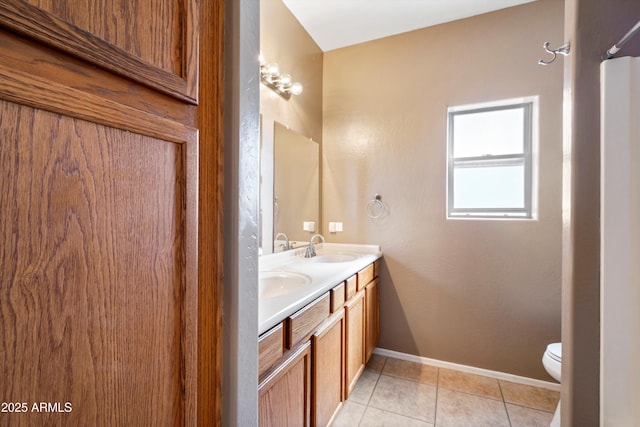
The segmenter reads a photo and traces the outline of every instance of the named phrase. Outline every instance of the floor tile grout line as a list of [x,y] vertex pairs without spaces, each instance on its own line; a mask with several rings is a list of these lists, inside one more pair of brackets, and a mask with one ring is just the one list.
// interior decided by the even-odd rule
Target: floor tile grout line
[[[417,384],[429,386],[434,387],[437,395],[437,375],[436,378],[436,385],[424,383],[406,378],[393,375],[385,374],[383,372],[389,357],[385,357],[385,360],[378,374],[378,378],[365,407],[365,414],[368,408],[372,408],[377,410],[422,422],[426,423],[431,424],[435,427],[435,410],[434,413],[434,422],[433,424],[426,420],[402,413],[399,413],[391,410],[370,405],[371,400],[382,375],[392,378],[413,382]],[[359,427],[364,419],[364,413],[363,416],[358,424]]]
[[[365,405],[365,409],[361,418],[358,424],[359,427],[361,425],[363,421],[368,408],[376,388],[380,380],[381,375],[385,365],[389,357],[385,357],[384,362],[383,362],[379,372],[374,386],[368,399],[367,398],[367,402]],[[366,366],[365,364],[365,368],[366,370]]]
[[374,394],[380,380],[380,377],[383,375],[380,373],[379,372],[374,385],[368,399],[367,398],[366,406],[368,407]]
[[[431,424],[433,424],[424,419],[402,413],[401,413],[386,409],[378,408],[374,406],[367,406],[367,408],[370,408],[378,410],[387,413],[410,419],[419,421],[424,423]],[[360,424],[363,421],[361,420]],[[365,411],[366,413],[366,408]]]
[[435,427],[437,426],[437,419],[438,403],[438,399],[440,388],[440,368],[435,368],[437,369],[436,384],[436,393],[434,407],[434,419],[433,423]]
[[434,387],[437,387],[437,383],[435,384],[432,383],[419,381],[414,379],[408,378],[402,376],[394,375],[386,373],[381,372],[380,374],[385,376],[388,377],[400,379],[419,384],[426,385]]
[[370,402],[372,398],[376,388],[380,380],[380,378],[381,376],[388,359],[388,357],[385,357],[384,361],[380,370],[378,373],[378,378],[377,376],[376,382],[373,388],[366,405],[368,407]]
[[505,404],[511,405],[513,406],[517,406],[521,408],[530,410],[535,411],[542,412],[550,414],[554,414],[555,410],[553,411],[548,410],[530,406],[528,406],[524,404],[519,403],[509,402],[505,400]]
[[502,384],[501,386],[499,379],[498,381],[498,385],[502,399],[503,404],[507,417],[508,422],[510,427],[514,427],[512,425],[511,419],[505,398],[504,399],[504,394],[502,390]]
[[443,389],[458,393],[461,393],[467,395],[481,398],[499,402],[504,402],[504,399],[485,395],[471,392],[452,388],[444,387],[442,387]]

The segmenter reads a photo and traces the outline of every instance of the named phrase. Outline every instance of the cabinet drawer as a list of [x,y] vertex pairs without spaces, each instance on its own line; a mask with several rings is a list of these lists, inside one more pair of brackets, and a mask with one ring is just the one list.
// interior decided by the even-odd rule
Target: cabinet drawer
[[291,316],[286,320],[287,324],[287,349],[293,348],[296,344],[304,339],[309,337],[316,327],[330,315],[330,296],[328,291],[327,293]]
[[374,262],[374,277],[379,277],[380,275],[380,270],[381,260],[379,259]]
[[373,280],[374,276],[374,264],[372,263],[357,273],[357,287],[358,291],[364,288],[367,284]]
[[358,276],[354,275],[348,279],[344,282],[345,284],[346,301],[350,300],[356,293],[357,291],[357,277]]
[[331,313],[335,313],[337,311],[342,310],[345,300],[345,282],[344,282],[337,286],[332,289],[330,295],[330,299]]
[[284,328],[282,322],[260,336],[258,341],[259,349],[259,377],[267,370],[284,354]]

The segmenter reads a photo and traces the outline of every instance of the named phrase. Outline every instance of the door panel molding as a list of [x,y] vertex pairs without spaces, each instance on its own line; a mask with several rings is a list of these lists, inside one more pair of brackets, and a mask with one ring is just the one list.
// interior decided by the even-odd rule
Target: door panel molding
[[133,54],[89,32],[23,0],[0,0],[0,25],[32,39],[66,53],[80,58],[90,63],[184,101],[194,104],[198,102],[198,53],[199,30],[196,0],[182,0],[181,40],[179,44],[182,50],[179,56],[179,69],[177,73],[172,73]]
[[136,133],[177,143],[181,143],[187,140],[196,130],[185,125],[120,103],[36,76],[14,68],[6,67],[4,63],[0,63],[0,97],[13,102],[56,113]]

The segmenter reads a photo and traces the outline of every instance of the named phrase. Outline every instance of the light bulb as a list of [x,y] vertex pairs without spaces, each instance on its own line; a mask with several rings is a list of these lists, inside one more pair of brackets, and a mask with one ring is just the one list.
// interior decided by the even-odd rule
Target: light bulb
[[295,95],[300,95],[303,91],[303,87],[301,83],[297,82],[296,82],[292,84],[290,88],[290,92]]
[[286,88],[292,85],[292,78],[289,74],[285,74],[281,76],[279,80],[279,85],[282,87]]
[[274,77],[278,75],[279,73],[279,69],[278,64],[274,63],[272,63],[267,65],[267,73],[268,73],[270,77]]

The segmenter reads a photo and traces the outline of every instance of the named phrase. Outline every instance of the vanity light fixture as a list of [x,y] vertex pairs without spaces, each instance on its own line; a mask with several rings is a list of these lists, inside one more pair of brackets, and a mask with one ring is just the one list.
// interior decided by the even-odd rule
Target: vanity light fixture
[[293,81],[291,75],[287,74],[281,74],[278,65],[275,63],[266,63],[261,52],[259,57],[260,63],[260,81],[279,95],[288,100],[292,95],[300,95],[303,91],[303,87],[301,83]]

